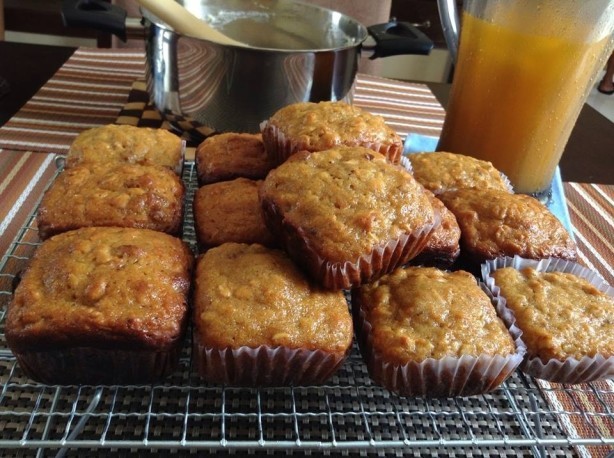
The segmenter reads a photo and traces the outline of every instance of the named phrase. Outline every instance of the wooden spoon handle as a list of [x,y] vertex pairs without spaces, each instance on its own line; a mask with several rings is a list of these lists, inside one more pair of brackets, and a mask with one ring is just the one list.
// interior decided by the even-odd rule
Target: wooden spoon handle
[[144,8],[148,10],[174,29],[177,33],[188,36],[203,39],[225,45],[229,45],[247,47],[247,44],[231,39],[194,15],[181,5],[173,0],[138,0],[139,4]]

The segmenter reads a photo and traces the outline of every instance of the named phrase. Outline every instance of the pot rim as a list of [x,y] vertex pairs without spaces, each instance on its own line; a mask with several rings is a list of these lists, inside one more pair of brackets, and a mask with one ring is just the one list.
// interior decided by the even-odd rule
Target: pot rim
[[[174,35],[208,43],[225,48],[231,48],[250,52],[283,53],[291,54],[302,53],[337,52],[357,48],[370,36],[367,27],[350,16],[337,11],[301,1],[295,0],[278,0],[274,4],[289,5],[297,5],[302,8],[306,8],[325,15],[330,18],[337,17],[336,21],[337,25],[344,22],[357,29],[357,33],[355,37],[346,32],[345,34],[349,43],[337,46],[314,48],[283,48],[252,46],[243,47],[230,44],[221,44],[213,41],[182,34],[177,32],[171,27],[159,18],[145,8],[140,7],[141,14],[145,20],[159,28]],[[201,15],[189,6],[194,4],[183,0],[177,1],[198,17]],[[263,2],[252,0],[237,0],[239,1],[256,5],[262,6]],[[241,10],[222,7],[219,12],[235,12]],[[202,4],[207,4],[210,0],[200,0]],[[269,9],[265,11],[274,14],[274,10]]]

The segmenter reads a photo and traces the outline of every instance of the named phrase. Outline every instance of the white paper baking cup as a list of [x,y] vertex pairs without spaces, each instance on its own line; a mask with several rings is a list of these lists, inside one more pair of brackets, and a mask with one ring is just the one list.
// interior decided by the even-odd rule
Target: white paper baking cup
[[130,350],[84,347],[75,347],[60,349],[50,349],[46,351],[35,351],[13,352],[23,372],[29,377],[41,383],[65,385],[86,384],[96,385],[103,384],[121,384],[150,383],[158,381],[170,375],[178,366],[181,349],[182,341],[178,341],[173,347],[166,351],[144,350]]
[[[264,120],[260,125],[264,145],[269,159],[278,165],[286,161],[292,155],[302,150],[313,151],[315,150],[307,144],[289,139],[285,135],[277,126],[271,124]],[[397,164],[401,161],[403,149],[402,143],[396,144],[373,142],[349,142],[329,146],[332,148],[339,146],[361,146],[383,154],[390,163]]]
[[499,172],[501,177],[503,180],[507,188],[510,193],[515,193],[515,191],[511,182],[507,176],[503,172]]
[[413,175],[413,170],[411,162],[407,156],[405,155],[401,155],[399,162],[400,167],[401,166],[414,176]]
[[[610,296],[614,296],[614,289],[597,273],[575,262],[554,258],[534,260],[513,256],[515,257],[502,257],[487,261],[481,265],[482,278],[498,303],[497,308],[506,311],[505,315],[500,315],[505,319],[507,324],[516,322],[514,314],[507,306],[505,298],[500,295],[500,290],[491,274],[496,270],[506,267],[512,267],[516,269],[531,267],[540,272],[561,272],[573,274],[586,280],[602,292]],[[541,359],[528,354],[519,368],[524,372],[535,377],[553,382],[574,384],[590,382],[602,378],[609,378],[614,377],[614,356],[597,355],[593,357],[588,356],[578,359],[571,357],[563,361],[552,359],[544,363]]]
[[280,347],[260,346],[255,348],[244,346],[236,348],[213,348],[202,345],[195,332],[193,359],[200,377],[209,382],[237,386],[295,386],[317,384],[322,384],[332,376],[344,362],[349,351],[342,355],[326,352],[321,350],[295,349],[279,346]]
[[[477,395],[492,391],[501,385],[515,370],[522,362],[527,349],[521,338],[522,332],[514,325],[506,326],[516,345],[516,352],[510,355],[464,355],[460,357],[448,356],[440,359],[428,358],[421,362],[410,362],[402,364],[387,361],[374,347],[372,341],[372,324],[368,321],[362,307],[353,300],[353,312],[358,343],[370,376],[376,383],[391,391],[403,396],[447,397]],[[492,298],[487,288],[481,284],[482,290]]]

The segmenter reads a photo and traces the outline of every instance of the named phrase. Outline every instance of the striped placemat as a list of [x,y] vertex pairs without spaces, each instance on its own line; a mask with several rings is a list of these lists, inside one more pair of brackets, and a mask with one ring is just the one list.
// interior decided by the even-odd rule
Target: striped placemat
[[[576,439],[586,437],[593,437],[610,438],[614,437],[614,419],[612,415],[612,408],[614,404],[614,380],[600,380],[590,384],[564,385],[537,380],[538,385],[550,405],[552,410],[560,413],[558,417],[559,421],[570,439]],[[614,448],[606,445],[592,445],[588,446],[576,446],[576,450],[582,458],[611,458]],[[590,412],[590,415],[578,415],[577,412]]]
[[31,151],[61,153],[66,153],[75,136],[85,129],[115,122],[118,114],[126,102],[133,82],[144,77],[144,56],[142,51],[114,51],[84,48],[79,48],[69,59],[20,111],[0,129],[0,147],[20,151]]
[[15,151],[0,149],[0,170],[2,174],[0,178],[0,252],[3,258],[17,236],[38,242],[38,233],[26,234],[20,232],[28,226],[29,220],[34,208],[36,208],[43,193],[55,174],[56,168],[53,154],[44,154],[27,151]]
[[[614,262],[614,186],[606,185],[571,183],[564,183],[564,190],[573,230],[573,234],[578,245],[579,262],[588,267],[599,272],[610,285],[614,285],[614,270],[612,266]],[[594,437],[614,437],[614,419],[611,414],[614,403],[614,380],[604,380],[593,382],[590,387],[583,384],[576,386],[559,384],[538,380],[538,384],[553,410],[560,412],[591,412],[591,415],[571,415],[561,414],[558,418],[570,438]],[[604,458],[614,451],[611,446],[596,445],[575,447],[580,457]]]
[[574,235],[579,248],[579,259],[581,263],[592,269],[600,272],[604,278],[610,285],[614,285],[614,195],[612,191],[613,186],[590,184],[566,183],[565,190],[568,207],[574,230]]
[[369,112],[383,116],[388,124],[404,138],[409,132],[431,136],[439,136],[442,128],[445,112],[441,105],[428,87],[422,84],[404,82],[387,79],[370,75],[359,74],[356,83],[353,103]]

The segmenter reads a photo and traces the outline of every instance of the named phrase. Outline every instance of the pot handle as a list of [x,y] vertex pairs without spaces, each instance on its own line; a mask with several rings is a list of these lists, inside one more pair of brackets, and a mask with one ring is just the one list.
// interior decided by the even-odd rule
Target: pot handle
[[429,38],[413,24],[406,22],[399,22],[393,19],[387,23],[374,25],[367,28],[369,33],[376,43],[374,47],[363,45],[363,49],[367,49],[373,52],[369,59],[398,55],[416,54],[421,55],[428,55],[434,45],[433,41]]
[[126,21],[127,11],[118,6],[101,0],[64,0],[62,4],[62,17],[64,25],[68,27],[85,27],[108,32],[114,34],[124,41],[126,41]]

